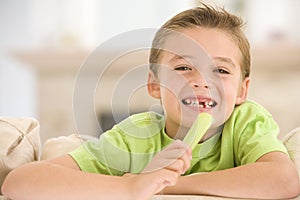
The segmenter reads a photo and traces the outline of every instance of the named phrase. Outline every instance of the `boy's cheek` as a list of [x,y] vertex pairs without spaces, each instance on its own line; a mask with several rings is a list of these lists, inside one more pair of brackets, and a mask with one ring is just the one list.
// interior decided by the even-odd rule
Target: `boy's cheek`
[[163,99],[168,99],[169,102],[169,100],[174,101],[176,99],[180,98],[179,97],[180,90],[173,85],[173,87],[171,86],[167,86],[165,85],[161,87],[161,95]]
[[177,90],[188,83],[182,76],[175,72],[171,72],[167,74],[165,74],[162,76],[161,77],[160,83],[161,85],[169,90],[173,91],[175,93],[180,91]]

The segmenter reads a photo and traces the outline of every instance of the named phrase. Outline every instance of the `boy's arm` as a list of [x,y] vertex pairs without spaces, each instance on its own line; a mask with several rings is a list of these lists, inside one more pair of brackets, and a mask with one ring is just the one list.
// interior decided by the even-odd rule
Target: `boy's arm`
[[29,163],[15,169],[9,173],[4,182],[2,187],[2,191],[5,196],[15,200],[21,199],[25,200],[46,199],[44,200],[51,199],[96,199],[100,197],[104,199],[110,199],[108,194],[113,194],[117,195],[115,188],[119,188],[120,194],[123,192],[124,196],[119,195],[121,200],[126,194],[126,190],[122,182],[122,178],[118,177],[111,177],[98,174],[87,173],[80,171],[74,160],[68,155],[51,160]]
[[297,171],[294,165],[287,155],[281,152],[271,152],[263,156],[255,163],[224,170],[179,177],[176,185],[172,187],[168,187],[164,189],[164,194],[200,194],[221,196],[228,197],[248,198],[259,199],[285,199],[297,196],[300,192],[299,179]]
[[165,159],[169,160],[169,152],[181,152],[180,156],[174,159],[164,167],[139,175],[127,177],[108,176],[106,175],[91,173],[81,171],[74,160],[68,155],[47,161],[32,162],[15,169],[9,173],[4,182],[2,188],[3,194],[11,199],[18,200],[61,199],[67,200],[86,199],[125,199],[123,200],[147,199],[165,187],[176,184],[178,178],[189,166],[191,154],[191,150],[187,151],[187,147],[180,142],[175,142],[170,145],[162,152],[151,161],[150,166],[159,166],[155,163]]

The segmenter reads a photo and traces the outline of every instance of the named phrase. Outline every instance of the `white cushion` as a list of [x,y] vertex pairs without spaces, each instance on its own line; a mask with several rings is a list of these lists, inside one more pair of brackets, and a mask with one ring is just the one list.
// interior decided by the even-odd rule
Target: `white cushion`
[[41,156],[41,160],[51,159],[57,157],[64,155],[65,155],[69,152],[73,151],[74,149],[78,147],[85,141],[89,139],[89,140],[93,140],[97,139],[86,135],[72,134],[68,136],[60,136],[55,138],[51,138],[46,141],[43,147],[42,155]]
[[39,133],[39,124],[37,120],[30,118],[18,118],[0,117],[0,171],[0,186],[1,186],[7,174],[13,169],[25,163],[34,161],[39,160],[41,145]]
[[286,147],[291,158],[295,164],[297,168],[299,175],[300,173],[300,127],[298,127],[290,132],[285,136],[282,139],[282,140]]

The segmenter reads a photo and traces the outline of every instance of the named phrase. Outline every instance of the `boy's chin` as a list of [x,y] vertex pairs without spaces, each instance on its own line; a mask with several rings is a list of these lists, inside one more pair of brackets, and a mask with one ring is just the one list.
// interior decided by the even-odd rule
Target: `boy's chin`
[[198,117],[185,117],[187,118],[183,118],[180,124],[181,127],[184,128],[190,128],[193,124],[197,118]]

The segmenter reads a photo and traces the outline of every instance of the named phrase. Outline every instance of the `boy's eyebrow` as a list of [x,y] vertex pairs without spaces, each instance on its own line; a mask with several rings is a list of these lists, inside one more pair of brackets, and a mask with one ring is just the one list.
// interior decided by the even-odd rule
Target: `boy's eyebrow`
[[213,60],[216,60],[228,63],[229,64],[233,67],[236,67],[232,60],[232,59],[225,57],[213,57]]
[[177,60],[185,60],[190,58],[194,58],[192,56],[188,55],[182,55],[174,54],[174,55],[170,60],[169,62],[173,62]]
[[[183,55],[173,54],[175,55],[171,58],[169,62],[171,62],[171,63],[176,61],[177,60],[187,60],[195,58],[196,57],[194,57],[190,55]],[[227,63],[231,65],[231,66],[235,68],[236,66],[232,60],[232,59],[225,57],[213,57],[212,60],[215,60]]]
[[182,56],[175,54],[174,55],[170,60],[170,62],[174,62],[175,60],[184,59],[183,56]]

